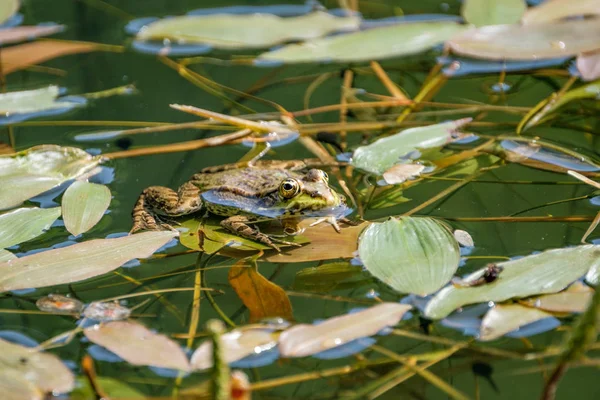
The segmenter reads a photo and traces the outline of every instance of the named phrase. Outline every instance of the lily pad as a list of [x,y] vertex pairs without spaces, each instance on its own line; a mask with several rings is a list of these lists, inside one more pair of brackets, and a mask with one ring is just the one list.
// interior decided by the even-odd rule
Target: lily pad
[[442,43],[457,34],[467,29],[465,26],[449,21],[441,21],[437,22],[421,22],[398,24],[304,42],[299,44],[291,44],[275,50],[261,54],[254,62],[259,65],[263,63],[268,65],[274,62],[289,63],[316,62],[354,62],[375,60],[410,55],[422,52]]
[[458,268],[460,257],[458,244],[451,233],[439,222],[431,218],[400,217],[390,219],[383,223],[373,223],[362,234],[359,241],[359,256],[367,270],[374,276],[400,293],[412,293],[424,296],[438,290],[450,280]]
[[98,239],[76,244],[71,246],[54,249],[30,255],[0,263],[0,292],[22,289],[52,286],[80,281],[112,271],[131,259],[148,257],[175,237],[176,233],[169,231],[161,231],[159,232],[147,232],[111,239]]
[[303,357],[313,355],[329,349],[334,348],[357,339],[374,335],[385,327],[396,325],[402,317],[413,306],[397,303],[382,303],[358,312],[331,318],[315,325],[301,324],[288,329],[281,334],[279,340],[279,349],[282,357]]
[[455,121],[422,127],[408,129],[387,137],[378,140],[368,145],[357,148],[354,152],[352,157],[351,164],[355,167],[365,171],[380,175],[384,173],[400,161],[401,157],[406,156],[415,150],[441,147],[452,141],[457,134],[458,129],[471,121],[471,119],[464,119]]
[[76,236],[86,232],[96,225],[102,217],[110,204],[111,198],[111,191],[104,185],[95,184],[87,182],[76,181],[68,188],[63,196],[61,204],[64,222],[67,230],[72,234]]
[[490,341],[499,338],[505,334],[516,330],[525,325],[547,318],[553,318],[551,314],[535,308],[531,308],[515,304],[508,305],[497,305],[489,310],[484,317],[481,324],[480,335],[479,339],[483,341]]
[[165,335],[153,332],[139,323],[131,321],[115,321],[89,327],[84,330],[84,334],[90,341],[103,347],[116,354],[124,360],[133,365],[150,366],[164,368],[177,369],[183,371],[189,371],[190,367],[187,357],[179,345]]
[[575,56],[580,53],[592,51],[600,47],[600,18],[580,20],[569,20],[547,24],[526,26],[510,25],[485,26],[480,28],[469,30],[452,38],[447,43],[451,50],[457,54],[492,60],[534,60],[570,56]]
[[199,15],[189,15],[162,19],[151,23],[141,29],[136,38],[140,40],[161,40],[166,39],[182,43],[197,43],[208,44],[218,48],[232,49],[251,48],[262,48],[293,40],[306,40],[320,37],[332,32],[338,31],[357,30],[360,24],[360,18],[355,16],[337,17],[328,13],[319,11],[295,17],[283,18],[275,15],[258,13],[245,15],[223,14]]
[[527,7],[525,0],[465,0],[462,5],[461,14],[468,23],[478,26],[508,24],[513,24],[518,22],[526,11]]
[[0,4],[0,25],[6,21],[13,15],[17,12],[20,6],[20,0],[3,0]]
[[20,152],[13,155],[6,155],[0,156],[0,205],[0,210],[12,208],[33,197],[55,187],[68,180],[79,177],[95,168],[102,161],[101,157],[93,156],[84,151],[77,148],[52,145],[41,145]]
[[543,24],[547,24],[565,18],[579,16],[600,15],[600,5],[598,0],[579,0],[575,2],[568,0],[548,0],[535,7],[529,8],[521,20],[524,25]]
[[[600,245],[583,245],[574,247],[548,250],[537,254],[506,262],[498,263],[504,269],[495,281],[485,285],[469,287],[461,287],[447,286],[435,295],[428,304],[425,310],[425,316],[434,319],[443,318],[458,308],[468,304],[493,301],[500,302],[514,298],[521,298],[540,294],[555,293],[560,291],[576,280],[585,275],[588,270],[600,267]],[[486,271],[486,267],[465,277],[465,281],[472,281],[480,277]]]
[[58,207],[44,209],[36,208],[21,208],[0,215],[0,248],[5,248],[13,246],[32,239],[39,236],[49,229],[56,219],[61,215],[61,209]]

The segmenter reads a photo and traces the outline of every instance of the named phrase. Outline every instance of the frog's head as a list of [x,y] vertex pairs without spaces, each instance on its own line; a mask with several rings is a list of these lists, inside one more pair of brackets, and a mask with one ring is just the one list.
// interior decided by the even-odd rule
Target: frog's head
[[327,210],[334,210],[346,205],[345,197],[339,194],[329,186],[328,177],[324,171],[317,169],[311,169],[304,175],[298,179],[289,177],[280,183],[278,193],[280,206],[285,209],[287,215],[319,215],[319,211],[329,214]]

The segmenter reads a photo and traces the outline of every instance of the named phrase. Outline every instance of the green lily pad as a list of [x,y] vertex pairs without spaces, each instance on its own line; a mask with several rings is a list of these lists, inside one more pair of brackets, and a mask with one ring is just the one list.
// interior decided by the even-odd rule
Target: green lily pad
[[76,181],[68,188],[63,196],[61,204],[64,222],[67,230],[72,234],[76,236],[86,232],[97,224],[103,216],[111,201],[111,193],[107,186],[81,181]]
[[4,155],[0,156],[0,206],[0,210],[12,208],[33,197],[55,187],[68,180],[76,178],[90,171],[100,163],[102,158],[97,156],[93,156],[82,150],[77,148],[52,145],[41,145],[17,153],[13,155]]
[[477,26],[508,24],[513,24],[519,21],[527,9],[527,5],[525,0],[465,0],[461,10],[461,14],[467,22]]
[[409,55],[425,51],[449,39],[455,35],[467,29],[465,26],[452,22],[426,22],[399,24],[370,29],[348,34],[334,36],[305,42],[298,44],[291,44],[278,49],[261,54],[257,59],[257,63],[268,62],[298,63],[307,62],[352,62],[367,61]]
[[32,239],[39,236],[49,229],[56,219],[61,215],[61,209],[58,207],[44,209],[38,208],[20,208],[0,215],[0,248],[5,248],[13,246]]
[[[555,293],[560,291],[576,280],[585,275],[588,270],[600,267],[600,245],[582,245],[580,246],[551,250],[514,260],[496,264],[504,268],[495,281],[481,286],[465,287],[448,286],[435,295],[428,304],[425,310],[425,316],[434,319],[443,318],[458,308],[464,305],[491,301],[500,302],[515,298],[521,298],[540,294]],[[465,277],[465,281],[472,281],[480,277],[487,268],[484,268]]]
[[429,149],[443,146],[452,141],[457,129],[469,122],[470,118],[456,121],[415,128],[408,129],[396,134],[378,140],[366,146],[361,146],[355,150],[352,157],[351,164],[355,167],[365,171],[380,175],[384,173],[400,161],[400,158],[407,155],[412,152],[421,149]]
[[293,40],[306,40],[320,37],[332,32],[339,31],[355,30],[359,28],[360,18],[354,16],[338,17],[328,13],[319,11],[295,17],[284,18],[274,15],[261,13],[240,15],[230,14],[188,15],[162,19],[145,26],[137,35],[137,40],[160,40],[167,39],[183,43],[197,43],[208,44],[218,48],[232,49],[251,48],[262,48]]
[[448,282],[457,270],[460,258],[459,248],[458,244],[450,232],[439,222],[431,218],[400,217],[390,219],[383,223],[373,223],[363,232],[359,240],[359,255],[366,269],[373,275],[400,293],[412,293],[420,295],[425,295],[435,292]]

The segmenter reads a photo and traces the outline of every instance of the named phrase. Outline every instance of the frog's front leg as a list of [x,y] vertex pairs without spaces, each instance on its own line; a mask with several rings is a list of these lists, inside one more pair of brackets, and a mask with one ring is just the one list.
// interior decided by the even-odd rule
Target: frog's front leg
[[157,215],[162,215],[172,217],[180,216],[196,212],[200,210],[202,206],[199,189],[193,183],[188,182],[179,187],[177,192],[167,187],[155,186],[146,188],[139,197],[133,210],[133,225],[130,234],[142,230],[150,230],[173,229],[170,225],[157,221]]
[[278,239],[260,232],[260,231],[247,225],[253,221],[245,216],[233,216],[221,221],[220,226],[236,235],[253,240],[268,246],[280,252],[280,248],[275,243],[291,245],[292,246],[300,247],[299,244]]

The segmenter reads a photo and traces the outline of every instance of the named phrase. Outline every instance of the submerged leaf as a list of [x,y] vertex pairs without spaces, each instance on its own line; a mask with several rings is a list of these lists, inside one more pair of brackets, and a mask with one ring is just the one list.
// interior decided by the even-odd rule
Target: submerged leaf
[[0,205],[0,210],[11,208],[68,180],[79,177],[95,168],[102,161],[101,157],[93,156],[80,149],[71,147],[62,147],[54,145],[41,145],[20,152],[13,155],[0,156]]
[[531,26],[507,25],[487,26],[467,31],[452,38],[447,43],[452,51],[457,54],[493,60],[535,60],[570,56],[574,56],[580,53],[592,51],[600,47],[600,18],[560,22]]
[[324,62],[328,61],[349,62],[368,61],[414,54],[427,50],[447,40],[460,32],[466,30],[465,26],[452,22],[444,21],[442,22],[420,22],[391,25],[357,32],[314,40],[298,44],[291,44],[275,50],[261,54],[257,59],[255,63],[272,62],[295,63],[306,62]]
[[[447,286],[435,295],[425,308],[425,316],[434,319],[443,318],[459,307],[469,304],[492,301],[499,302],[514,298],[520,298],[540,294],[558,292],[582,276],[591,268],[600,268],[600,245],[584,245],[568,248],[548,250],[541,253],[502,263],[496,264],[504,269],[495,281],[480,286],[466,287]],[[473,281],[480,277],[485,271],[487,267],[466,276],[464,281]]]
[[131,321],[114,321],[89,327],[84,330],[85,336],[92,342],[109,350],[131,364],[136,365],[175,369],[186,371],[190,371],[190,365],[184,352],[178,344],[166,336],[151,331],[141,324]]
[[547,318],[552,318],[552,315],[538,309],[526,307],[516,304],[508,305],[497,305],[489,310],[484,317],[481,324],[481,333],[479,339],[483,341],[488,341],[496,339],[507,333],[517,330],[521,327],[539,320]]
[[9,370],[18,372],[23,377],[33,384],[43,392],[48,392],[56,394],[69,392],[73,389],[74,383],[74,377],[72,373],[62,362],[59,358],[52,354],[39,352],[31,348],[16,344],[0,339],[0,370],[4,371]]
[[0,29],[0,45],[4,45],[31,39],[37,37],[50,35],[62,31],[65,27],[62,25],[41,25],[37,26],[22,26],[5,29]]
[[570,0],[547,0],[535,7],[529,8],[521,20],[524,25],[545,24],[565,18],[577,16],[600,15],[600,2],[597,0],[579,0],[574,2]]
[[464,0],[461,10],[461,14],[467,22],[476,26],[508,24],[513,24],[518,22],[526,11],[527,7],[525,0]]
[[458,245],[452,234],[441,224],[432,218],[422,217],[416,218],[410,217],[391,218],[383,223],[373,223],[362,234],[359,241],[359,256],[367,270],[377,278],[401,293],[411,293],[422,295],[433,293],[444,285],[449,282],[459,265],[460,255]]
[[361,266],[357,266],[353,265],[349,262],[336,262],[321,265],[317,267],[311,267],[303,269],[297,272],[294,280],[293,287],[295,290],[299,290],[315,292],[329,292],[338,288],[359,285],[366,280]]
[[[222,354],[225,362],[232,363],[250,355],[260,353],[274,348],[277,344],[277,338],[272,329],[267,326],[254,326],[247,329],[237,329],[221,335]],[[203,370],[212,368],[213,364],[212,343],[210,340],[206,340],[195,350],[191,358],[191,365],[194,370]]]
[[58,207],[44,209],[36,208],[20,208],[0,215],[0,248],[5,248],[13,246],[37,237],[49,229],[56,219],[61,215],[61,209]]
[[72,234],[76,236],[86,232],[97,224],[103,216],[109,205],[111,200],[111,193],[107,186],[86,182],[76,181],[68,188],[63,196],[61,204],[64,222],[67,230]]
[[44,287],[80,281],[112,271],[131,259],[148,257],[176,236],[176,233],[169,231],[161,231],[157,232],[147,232],[111,239],[98,239],[38,253],[0,263],[0,292],[22,289]]
[[559,293],[545,295],[524,299],[520,301],[521,304],[550,312],[563,313],[580,313],[586,310],[593,295],[594,290],[580,282],[576,282],[565,290]]
[[258,13],[243,15],[227,14],[193,15],[165,18],[149,24],[141,29],[137,36],[137,40],[161,40],[166,39],[181,43],[197,43],[208,44],[218,48],[234,49],[247,48],[262,48],[293,40],[306,40],[320,37],[332,32],[358,29],[360,22],[360,18],[355,16],[339,17],[321,11],[317,11],[312,13],[295,17],[283,18],[275,15]]
[[20,0],[2,0],[0,3],[0,24],[4,23],[8,19],[17,12],[20,6]]
[[450,142],[457,136],[457,130],[472,120],[470,118],[422,127],[407,129],[399,133],[378,140],[368,145],[359,147],[354,151],[351,162],[354,167],[379,175],[384,173],[400,161],[401,158],[416,150],[441,147]]
[[405,313],[413,307],[409,305],[394,303],[382,303],[364,310],[341,316],[330,318],[316,325],[300,324],[288,329],[281,334],[279,342],[279,349],[282,357],[305,357],[342,345],[356,339],[374,335],[383,328],[396,325]]
[[254,322],[271,317],[279,317],[289,320],[293,319],[293,315],[291,303],[287,295],[283,289],[274,283],[268,280],[259,273],[256,268],[244,266],[245,262],[243,260],[230,268],[228,278],[230,284],[249,311],[250,315],[250,322]]

